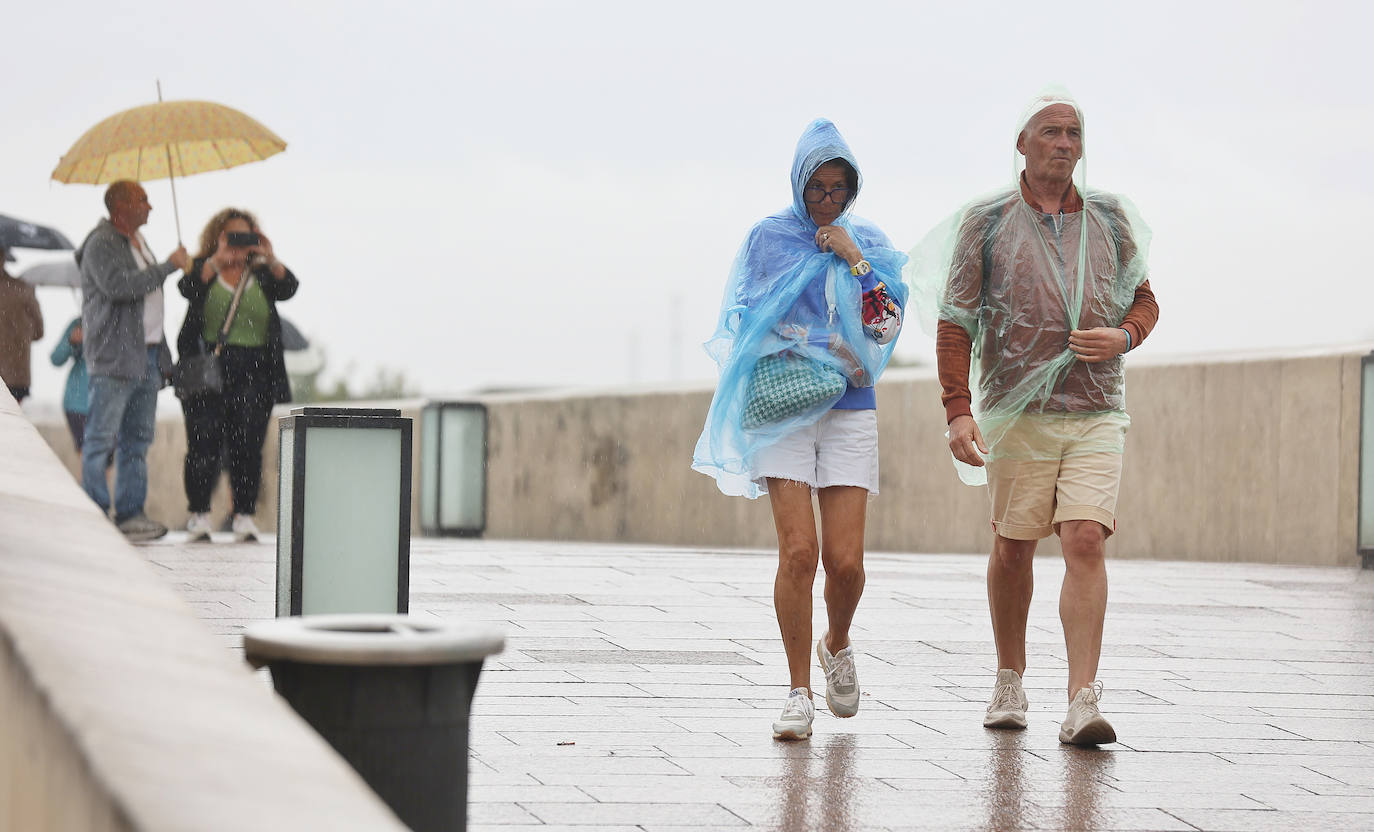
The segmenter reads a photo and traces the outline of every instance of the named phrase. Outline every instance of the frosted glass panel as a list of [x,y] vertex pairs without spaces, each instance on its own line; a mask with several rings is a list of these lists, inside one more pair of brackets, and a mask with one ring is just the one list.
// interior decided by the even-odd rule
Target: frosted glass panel
[[402,432],[398,429],[356,429],[309,427],[306,439],[302,613],[309,614],[339,612],[396,612],[400,537],[401,464]]
[[426,529],[434,529],[437,525],[438,480],[437,482],[438,460],[437,456],[440,408],[428,407],[422,411],[421,437],[421,483],[420,510],[421,526]]
[[280,433],[279,464],[279,493],[277,523],[277,617],[290,616],[291,557],[292,547],[291,529],[294,470],[294,430],[289,419]]
[[478,408],[443,408],[442,413],[442,458],[440,462],[440,475],[442,479],[440,525],[447,528],[480,528],[483,524],[484,507],[485,455],[485,410]]

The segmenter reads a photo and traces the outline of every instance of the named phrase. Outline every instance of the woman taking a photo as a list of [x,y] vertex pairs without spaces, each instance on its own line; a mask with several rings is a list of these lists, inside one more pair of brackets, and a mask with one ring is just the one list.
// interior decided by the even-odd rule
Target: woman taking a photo
[[221,392],[208,392],[182,397],[187,439],[184,478],[190,516],[187,526],[191,541],[210,540],[210,498],[221,468],[222,451],[230,474],[233,508],[232,530],[237,541],[256,540],[258,531],[253,521],[262,468],[262,448],[273,404],[291,401],[283,354],[282,327],[275,303],[291,298],[299,288],[296,277],[276,258],[273,247],[250,212],[231,208],[216,213],[200,235],[200,252],[177,286],[189,304],[178,338],[179,357],[214,351],[228,322],[219,359],[223,382]]
[[[828,629],[814,645],[826,682],[826,703],[834,716],[850,717],[858,711],[860,692],[848,632],[864,586],[863,550],[867,499],[878,492],[878,442],[874,383],[886,365],[900,326],[906,289],[900,277],[905,258],[876,226],[849,213],[861,185],[857,162],[835,126],[821,118],[807,127],[797,146],[791,172],[792,206],[754,225],[732,267],[716,332],[706,346],[721,368],[721,378],[694,456],[694,469],[714,477],[724,494],[749,497],[769,495],[780,550],[773,600],[790,674],[790,694],[772,732],[775,739],[798,740],[811,736],[814,711],[811,694],[812,587],[819,562],[824,564]],[[822,533],[818,541],[812,496],[819,504]]]

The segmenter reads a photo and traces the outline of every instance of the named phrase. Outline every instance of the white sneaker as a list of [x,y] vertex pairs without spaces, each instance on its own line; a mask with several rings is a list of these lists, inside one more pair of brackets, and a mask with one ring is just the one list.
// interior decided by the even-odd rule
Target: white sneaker
[[773,738],[777,740],[803,740],[811,737],[815,711],[810,692],[807,688],[796,688],[791,691],[780,716],[773,724]]
[[1081,688],[1075,695],[1069,706],[1066,718],[1061,725],[1059,739],[1061,743],[1077,745],[1096,745],[1116,742],[1116,735],[1112,725],[1099,713],[1098,704],[1103,690],[1101,682],[1094,682],[1093,686]]
[[832,655],[825,644],[826,636],[824,635],[817,641],[816,652],[826,679],[826,700],[828,708],[835,717],[845,718],[855,716],[859,708],[860,690],[857,680],[852,644]]
[[189,537],[189,542],[210,542],[212,528],[210,514],[206,513],[193,513],[189,516],[186,527]]
[[1021,677],[1016,671],[1009,669],[999,669],[994,693],[983,722],[984,728],[1023,729],[1027,727],[1026,712],[1028,708],[1028,701],[1023,689]]
[[258,538],[259,533],[251,515],[236,514],[233,518],[232,525],[232,531],[237,542],[255,542]]

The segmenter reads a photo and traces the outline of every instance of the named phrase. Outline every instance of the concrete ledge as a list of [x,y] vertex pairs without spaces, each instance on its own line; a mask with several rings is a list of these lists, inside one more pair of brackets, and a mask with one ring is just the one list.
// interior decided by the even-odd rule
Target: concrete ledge
[[83,830],[404,829],[394,816],[322,739],[260,683],[235,654],[216,642],[188,607],[94,507],[4,390],[0,394],[0,529],[0,698],[4,727],[0,732],[0,825],[15,830]]
[[[1134,355],[1127,371],[1128,409],[1132,416],[1117,518],[1118,532],[1109,543],[1110,557],[1356,566],[1361,360],[1374,344],[1347,347],[1138,361]],[[713,392],[706,385],[673,389],[486,398],[490,419],[488,536],[508,538],[621,541],[727,547],[776,545],[768,503],[721,496],[710,479],[690,470],[691,456]],[[869,504],[867,545],[870,550],[982,553],[992,542],[986,489],[960,485],[951,466],[936,374],[929,368],[889,372],[878,387],[881,460],[880,495]],[[1042,543],[1042,553],[1057,553],[1056,537]]]
[[[1110,557],[1356,566],[1360,404],[1360,361],[1374,343],[1341,347],[1177,357],[1132,356],[1127,371],[1128,409],[1132,417],[1117,516],[1118,533],[1109,542]],[[700,383],[660,387],[523,393],[476,397],[489,411],[487,536],[497,538],[631,542],[714,547],[773,547],[775,538],[768,502],[723,497],[712,481],[689,468],[714,387]],[[977,553],[989,551],[992,539],[986,490],[959,484],[948,454],[939,384],[933,368],[891,370],[879,385],[880,494],[869,506],[867,541],[869,550]],[[186,518],[182,472],[185,442],[181,417],[160,419],[150,456],[149,516],[178,527]],[[276,525],[277,435],[275,422],[267,438],[257,524],[266,531]],[[415,419],[412,531],[418,535],[423,401],[379,402]],[[42,425],[40,431],[76,477],[79,466],[64,425]],[[228,514],[227,482],[222,482],[214,503],[217,522]],[[1057,553],[1057,538],[1049,538],[1039,551]]]

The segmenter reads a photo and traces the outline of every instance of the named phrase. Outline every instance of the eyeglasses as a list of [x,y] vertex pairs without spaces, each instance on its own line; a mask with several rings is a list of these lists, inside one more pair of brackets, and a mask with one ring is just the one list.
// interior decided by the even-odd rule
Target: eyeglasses
[[815,204],[823,202],[828,196],[833,204],[840,205],[846,204],[852,190],[847,187],[837,187],[828,191],[819,185],[807,185],[803,191],[803,198],[806,203]]

